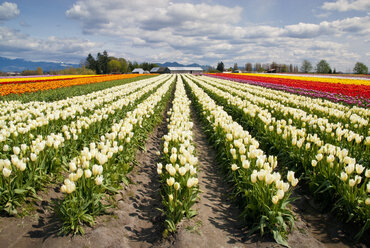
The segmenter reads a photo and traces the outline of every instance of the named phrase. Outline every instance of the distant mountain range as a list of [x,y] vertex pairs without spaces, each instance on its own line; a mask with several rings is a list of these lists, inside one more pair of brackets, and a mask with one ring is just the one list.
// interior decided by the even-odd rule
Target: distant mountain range
[[208,70],[211,66],[207,65],[200,65],[196,63],[186,65],[177,63],[178,62],[167,62],[163,63],[154,63],[161,67],[200,67],[204,70]]
[[22,59],[11,59],[3,57],[0,57],[0,71],[5,72],[20,72],[26,70],[36,70],[38,66],[39,67],[40,67],[44,70],[42,71],[59,70],[64,69],[70,67],[79,67],[79,65],[77,64],[68,64],[61,62],[62,63],[48,62],[37,62],[29,61]]
[[[59,70],[64,69],[70,67],[79,67],[79,64],[72,64],[49,62],[41,62],[43,61],[37,62],[24,60],[19,58],[15,59],[11,59],[3,57],[0,57],[0,71],[5,72],[21,72],[25,70],[36,70],[38,66],[44,70],[42,71]],[[212,66],[206,65],[200,65],[196,63],[186,65],[175,62],[167,62],[163,63],[155,63],[161,67],[200,67],[205,70],[207,70]]]

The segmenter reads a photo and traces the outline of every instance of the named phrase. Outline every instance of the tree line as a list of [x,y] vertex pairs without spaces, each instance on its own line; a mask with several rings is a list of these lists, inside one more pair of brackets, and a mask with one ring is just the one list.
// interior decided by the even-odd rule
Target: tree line
[[157,67],[157,64],[145,62],[141,63],[135,62],[137,61],[132,62],[123,58],[117,58],[112,56],[108,56],[107,50],[102,53],[98,52],[95,58],[89,53],[84,63],[85,67],[94,71],[98,74],[121,73],[126,73],[130,72],[136,68],[141,68],[145,71],[150,71],[153,67]]
[[[335,68],[332,70],[329,64],[326,60],[321,60],[316,64],[315,71],[316,73],[331,74],[335,74],[337,73]],[[368,74],[368,68],[364,63],[360,62],[356,62],[353,69],[353,73],[358,74]],[[308,60],[304,60],[302,63],[300,72],[307,73],[312,72],[313,68],[312,64]]]
[[290,65],[284,64],[279,64],[275,62],[273,62],[270,64],[255,63],[254,66],[251,62],[246,63],[244,67],[240,67],[237,63],[234,63],[234,66],[229,68],[225,68],[224,63],[221,61],[222,62],[218,62],[216,69],[217,71],[221,72],[226,71],[230,71],[235,72],[239,70],[243,70],[249,72],[263,72],[267,71],[282,72],[290,72],[295,73],[299,72],[298,66],[291,64]]
[[[329,64],[326,60],[320,60],[316,65],[315,70],[311,63],[307,60],[303,60],[302,64],[300,68],[296,65],[290,64],[291,65],[283,64],[279,64],[275,62],[268,64],[255,63],[254,68],[251,62],[246,63],[244,67],[240,67],[234,62],[234,66],[229,68],[230,69],[225,69],[224,63],[222,61],[218,63],[215,71],[221,72],[228,71],[236,72],[240,69],[244,70],[248,72],[266,72],[264,71],[270,72],[283,73],[287,72],[292,73],[296,73],[300,72],[305,73],[313,72],[325,74],[336,74],[337,72],[334,67],[333,71]],[[368,68],[365,64],[361,62],[357,62],[353,69],[353,73],[358,74],[368,74]]]

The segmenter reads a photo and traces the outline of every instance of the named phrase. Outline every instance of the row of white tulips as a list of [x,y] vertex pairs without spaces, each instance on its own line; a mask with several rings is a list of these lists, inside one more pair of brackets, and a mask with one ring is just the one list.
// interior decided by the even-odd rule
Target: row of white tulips
[[[349,156],[348,150],[328,143],[323,140],[316,134],[308,133],[305,128],[298,128],[290,124],[285,120],[278,120],[271,117],[271,113],[267,110],[258,110],[258,106],[254,105],[250,108],[242,105],[243,101],[239,98],[203,82],[200,85],[219,97],[227,101],[228,104],[244,115],[245,120],[252,124],[252,128],[255,129],[279,150],[284,152],[293,159],[300,162],[303,166],[305,171],[305,176],[309,178],[309,183],[319,196],[322,194],[331,194],[332,200],[337,200],[336,209],[344,209],[350,217],[357,221],[364,223],[369,223],[370,209],[370,169],[367,164],[366,166],[357,163],[355,158]],[[363,231],[368,228],[368,224],[365,224]]]
[[[32,140],[30,145],[22,144],[20,147],[16,146],[10,147],[6,145],[2,149],[8,151],[10,157],[4,160],[10,160],[14,166],[22,171],[26,168],[27,161],[36,162],[37,159],[40,153],[45,152],[49,149],[53,149],[56,151],[62,147],[63,147],[66,140],[78,140],[80,135],[84,130],[88,129],[91,124],[95,124],[107,118],[116,111],[135,102],[136,101],[145,94],[164,82],[162,80],[158,80],[157,82],[149,84],[146,82],[143,84],[137,82],[139,86],[145,87],[136,92],[129,94],[129,93],[133,91],[132,88],[137,89],[135,85],[131,87],[127,87],[128,91],[128,95],[124,94],[125,98],[120,98],[116,101],[101,108],[96,110],[88,116],[81,117],[76,120],[71,122],[68,126],[64,125],[61,132],[56,134],[52,133],[44,137],[40,135],[36,137]],[[5,166],[4,169],[12,169]],[[1,166],[1,159],[0,162],[0,170]]]
[[[40,188],[50,174],[60,171],[62,163],[68,163],[65,161],[76,153],[74,149],[89,141],[84,139],[99,138],[99,132],[103,132],[106,125],[113,125],[115,119],[106,121],[105,120],[110,117],[119,116],[126,113],[126,106],[136,103],[142,96],[164,83],[170,77],[159,77],[157,82],[144,84],[145,88],[128,95],[124,98],[120,98],[111,104],[106,106],[102,109],[98,110],[88,118],[81,118],[81,120],[71,122],[69,126],[64,126],[62,132],[55,134],[53,133],[45,137],[39,136],[33,139],[30,145],[24,144],[17,146],[9,147],[7,153],[1,155],[0,164],[0,184],[3,196],[0,200],[0,211],[6,210],[10,215],[16,213],[15,209],[32,191],[35,195],[37,190]],[[90,133],[89,131],[90,125],[96,128]],[[139,86],[142,83],[138,82]]]
[[[54,111],[60,111],[73,105],[76,109],[80,104],[84,110],[87,106],[83,106],[85,101],[92,102],[105,96],[113,94],[113,93],[126,87],[123,85],[119,85],[102,90],[79,96],[69,97],[68,98],[52,102],[45,102],[33,101],[25,103],[18,101],[0,101],[0,122],[1,124],[5,123],[10,122],[14,124],[21,122],[27,123],[29,119],[33,119],[39,117],[43,117],[46,113],[53,114]],[[155,81],[152,77],[146,80],[153,82]],[[134,85],[136,82],[132,82],[124,85]],[[113,99],[106,98],[105,101],[112,101]]]
[[[349,150],[351,155],[352,154],[358,158],[362,157],[364,152],[370,154],[370,136],[365,137],[346,128],[342,123],[331,123],[327,118],[319,118],[300,109],[285,106],[281,102],[266,99],[261,97],[257,97],[251,94],[227,85],[210,80],[206,77],[203,81],[197,80],[199,83],[203,82],[209,84],[208,88],[214,91],[218,94],[223,94],[229,101],[233,101],[234,104],[238,104],[240,108],[247,109],[244,111],[250,111],[257,116],[261,113],[263,114],[268,112],[271,116],[271,118],[282,118],[288,121],[289,124],[293,124],[298,128],[304,128],[307,133],[317,133],[320,138],[326,141]],[[230,96],[229,92],[235,96],[233,97]]]
[[[48,134],[46,129],[46,133],[39,133],[43,131],[40,127],[48,126],[50,122],[56,123],[56,121],[60,120],[68,122],[79,117],[85,116],[104,107],[105,105],[114,103],[117,100],[139,89],[156,81],[154,78],[144,80],[114,87],[84,95],[53,102],[35,102],[25,103],[26,108],[19,111],[8,112],[7,110],[12,108],[12,101],[6,108],[0,109],[7,113],[0,118],[1,129],[0,132],[0,149],[4,144],[3,143],[9,143],[9,139],[14,141],[11,143],[23,143],[19,136],[29,133],[32,138],[33,134],[29,132],[38,129],[36,134]],[[58,123],[58,127],[66,123]]]
[[143,142],[144,134],[152,128],[160,116],[163,111],[170,94],[170,90],[173,84],[174,76],[171,76],[166,82],[159,87],[156,91],[143,101],[132,111],[128,112],[124,118],[112,124],[110,131],[101,136],[99,142],[91,141],[88,147],[84,147],[69,163],[69,174],[61,186],[61,192],[65,193],[65,197],[55,209],[63,223],[62,232],[67,233],[83,233],[82,223],[94,225],[94,216],[98,215],[106,209],[101,199],[109,192],[117,190],[132,166],[132,162],[137,147]]
[[277,164],[277,158],[273,156],[266,156],[263,150],[259,149],[259,142],[255,139],[236,122],[223,110],[222,106],[217,105],[205,92],[187,77],[186,81],[194,95],[195,100],[198,104],[201,115],[209,124],[210,130],[208,131],[213,133],[212,138],[221,154],[228,159],[225,165],[233,179],[236,189],[236,194],[241,200],[243,208],[243,212],[242,216],[247,220],[251,220],[253,228],[260,231],[262,235],[265,229],[273,233],[277,242],[286,244],[286,235],[288,231],[288,227],[287,222],[293,225],[294,222],[292,213],[288,210],[286,205],[290,201],[291,187],[297,185],[298,179],[294,177],[294,172],[288,171],[288,182],[284,182],[281,175],[275,171]]
[[[62,192],[67,193],[72,193],[75,189],[74,185],[82,178],[90,178],[91,175],[98,176],[94,178],[97,185],[101,185],[103,178],[103,168],[109,170],[107,162],[118,153],[123,151],[123,143],[129,143],[134,136],[135,128],[140,127],[145,119],[154,114],[155,105],[156,106],[168,90],[172,82],[173,78],[171,78],[165,83],[159,89],[144,101],[138,105],[136,109],[127,113],[126,118],[112,124],[111,131],[101,136],[100,142],[94,142],[90,143],[89,147],[84,147],[80,154],[72,159],[69,163],[69,174],[62,187]],[[159,84],[157,82],[150,87],[152,87]]]
[[191,208],[196,201],[198,190],[197,166],[198,160],[195,154],[193,143],[193,132],[192,134],[193,123],[190,118],[190,101],[187,97],[182,79],[181,77],[177,77],[176,90],[174,94],[174,99],[172,103],[172,108],[168,113],[169,117],[168,132],[163,138],[164,140],[162,158],[164,165],[161,163],[157,163],[157,171],[160,176],[162,183],[162,194],[164,209],[163,211],[167,218],[165,223],[167,232],[175,232],[177,223],[185,216],[189,218],[196,213]]

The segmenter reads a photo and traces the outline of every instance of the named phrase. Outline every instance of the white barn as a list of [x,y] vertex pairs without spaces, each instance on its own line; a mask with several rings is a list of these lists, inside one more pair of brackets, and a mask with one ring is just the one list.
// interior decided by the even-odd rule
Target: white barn
[[145,71],[141,68],[136,68],[131,72],[134,74],[143,74],[144,72]]
[[191,73],[189,74],[198,73],[202,73],[203,71],[204,70],[200,67],[168,67],[169,71],[171,74],[176,73]]

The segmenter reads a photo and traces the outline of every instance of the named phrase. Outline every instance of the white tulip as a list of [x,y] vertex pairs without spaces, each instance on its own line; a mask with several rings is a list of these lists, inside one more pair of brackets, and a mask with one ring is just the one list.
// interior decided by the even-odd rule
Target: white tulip
[[90,169],[86,169],[85,171],[84,169],[84,174],[85,178],[90,178],[92,175],[92,173]]
[[10,176],[12,171],[9,169],[4,167],[2,171],[4,177],[6,178]]
[[171,177],[166,180],[167,184],[167,185],[171,187],[173,184],[174,186],[175,180],[173,177]]
[[104,176],[100,175],[96,177],[95,180],[95,184],[97,185],[101,185],[103,182],[103,177]]

